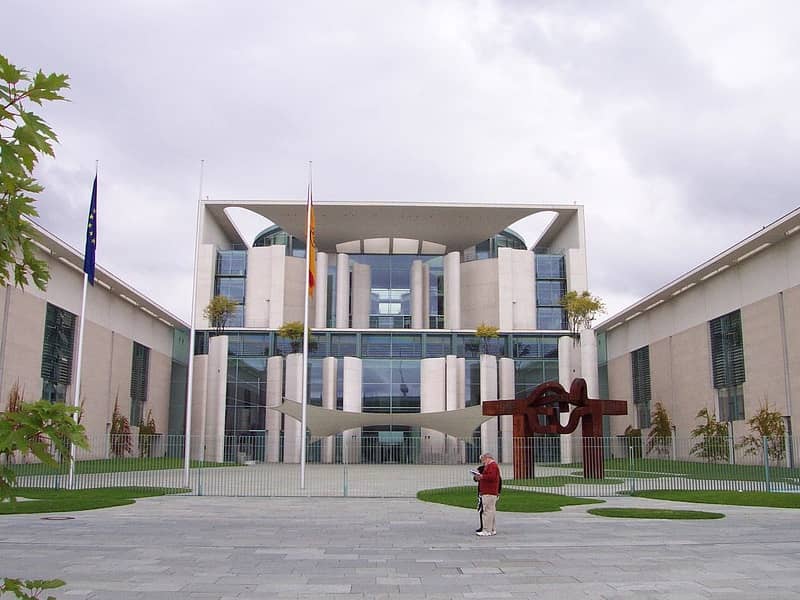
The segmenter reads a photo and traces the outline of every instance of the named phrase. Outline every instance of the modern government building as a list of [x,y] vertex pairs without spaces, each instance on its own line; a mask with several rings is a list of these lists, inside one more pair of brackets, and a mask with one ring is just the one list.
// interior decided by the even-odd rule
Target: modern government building
[[[309,404],[352,416],[339,427],[332,425],[338,414],[320,411],[309,416],[310,433],[320,429],[320,420],[330,421],[326,438],[310,449],[312,459],[335,461],[344,446],[349,461],[441,461],[448,455],[488,448],[511,460],[511,416],[462,423],[460,440],[442,422],[457,422],[483,401],[525,395],[541,382],[561,378],[567,382],[580,372],[580,352],[564,340],[567,325],[560,300],[567,290],[587,288],[584,218],[582,206],[377,203],[315,203],[317,283],[310,310]],[[234,452],[251,460],[296,462],[300,456],[298,420],[271,409],[283,401],[300,401],[302,359],[276,331],[285,323],[304,319],[306,206],[304,202],[232,202],[203,200],[196,277],[196,336],[191,433],[205,442],[195,448],[195,457],[232,460]],[[221,336],[215,336],[201,311],[216,294],[238,301],[240,308]],[[251,240],[240,233],[230,215],[233,208],[247,209],[274,223]],[[552,214],[552,221],[538,240],[523,240],[512,225],[543,211]],[[483,346],[475,334],[480,323],[499,328],[500,335]],[[591,355],[589,371],[596,374],[596,356]]]
[[[480,449],[494,451],[503,462],[511,461],[511,417],[482,418],[479,406],[483,401],[524,397],[538,384],[555,379],[567,387],[574,377],[586,378],[590,396],[628,401],[628,416],[604,417],[604,436],[620,436],[629,425],[647,433],[656,402],[667,408],[678,438],[688,438],[703,407],[725,422],[736,439],[749,433],[747,422],[765,404],[780,413],[791,431],[800,401],[800,207],[597,325],[571,337],[559,300],[567,290],[589,290],[583,206],[575,205],[360,203],[316,203],[316,287],[310,307],[309,412],[309,461],[430,462],[474,459]],[[300,459],[299,405],[302,376],[301,354],[276,332],[284,323],[303,320],[305,285],[305,201],[201,201],[195,277],[196,294],[191,413],[192,453],[195,458],[293,463]],[[109,434],[114,406],[135,426],[151,414],[160,434],[184,433],[190,326],[98,265],[96,285],[88,290],[81,401],[84,424],[91,437]],[[13,385],[29,400],[73,401],[83,255],[38,226],[39,256],[47,261],[52,278],[46,291],[9,286],[0,291],[0,408],[5,409]],[[237,312],[219,335],[203,316],[203,309],[216,294],[237,301]],[[273,224],[254,236],[243,236],[231,209],[247,209]],[[578,460],[569,435],[546,445],[549,460]],[[528,240],[515,233],[543,212],[552,218],[538,239]],[[481,323],[498,328],[499,338],[482,340],[474,334]],[[789,461],[796,462],[798,449],[790,446]]]

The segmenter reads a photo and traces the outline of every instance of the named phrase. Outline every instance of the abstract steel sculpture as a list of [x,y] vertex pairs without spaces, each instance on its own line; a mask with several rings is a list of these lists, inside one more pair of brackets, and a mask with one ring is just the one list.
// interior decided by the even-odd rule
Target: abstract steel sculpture
[[[623,401],[592,399],[588,398],[586,382],[581,378],[575,378],[568,393],[557,381],[545,382],[534,389],[528,397],[523,399],[487,401],[483,405],[483,414],[488,416],[513,415],[513,459],[515,480],[534,478],[535,455],[532,440],[533,434],[568,434],[575,431],[580,420],[582,427],[583,455],[583,470],[585,478],[603,479],[604,475],[604,465],[602,415],[627,415],[627,403]],[[569,418],[565,426],[561,424],[560,415],[569,411]],[[570,412],[570,405],[574,407]]]

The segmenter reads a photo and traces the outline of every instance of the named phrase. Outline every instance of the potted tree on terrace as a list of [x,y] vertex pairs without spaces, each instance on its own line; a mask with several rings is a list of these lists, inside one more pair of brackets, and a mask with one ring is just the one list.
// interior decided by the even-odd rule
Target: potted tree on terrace
[[215,330],[217,334],[222,334],[227,323],[230,318],[236,311],[238,304],[235,300],[223,295],[216,295],[203,310],[203,316],[208,319],[211,325]]

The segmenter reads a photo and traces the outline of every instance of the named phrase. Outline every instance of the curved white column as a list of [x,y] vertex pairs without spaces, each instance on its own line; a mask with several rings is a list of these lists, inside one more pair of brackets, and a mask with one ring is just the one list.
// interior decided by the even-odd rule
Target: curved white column
[[425,327],[424,322],[424,305],[423,264],[421,260],[414,260],[411,265],[410,276],[411,298],[411,325],[412,329],[421,329]]
[[444,256],[443,267],[444,265],[444,299],[445,321],[445,329],[461,329],[461,265],[459,252],[452,252]]
[[[498,377],[497,358],[492,355],[482,354],[480,357],[480,399],[482,405],[485,401],[497,400],[498,382]],[[481,452],[491,452],[496,458],[498,453],[497,443],[498,441],[497,431],[498,425],[497,417],[493,417],[481,425]]]
[[[322,406],[327,409],[336,410],[337,388],[337,358],[333,357],[325,357],[322,362]],[[321,459],[323,463],[329,463],[333,462],[334,456],[334,448],[335,436],[329,436],[321,440]]]
[[207,379],[208,355],[194,355],[192,406],[191,441],[191,458],[194,460],[203,460],[204,456],[206,412],[207,392]]
[[353,263],[352,270],[352,328],[357,329],[369,329],[369,322],[371,295],[371,266],[358,263]]
[[[283,451],[283,463],[300,463],[302,437],[301,432],[301,423],[296,419],[289,417],[284,417]],[[285,396],[287,400],[300,403],[302,386],[302,354],[292,353],[287,356],[285,362]]]
[[[439,412],[446,410],[446,358],[428,358],[420,361],[420,413]],[[420,427],[421,441],[421,458],[420,462],[427,463],[439,464],[444,462],[445,448],[445,434],[433,429]]]
[[314,317],[313,322],[315,328],[323,328],[327,327],[327,297],[328,275],[328,254],[323,252],[317,252],[316,257],[316,270],[315,289],[313,297],[314,303]]
[[[574,352],[577,340],[570,336],[562,336],[558,338],[559,382],[565,390],[569,391],[572,381],[577,375],[577,370],[574,364],[577,352]],[[565,434],[560,436],[560,463],[567,464],[572,462],[573,446],[573,439],[574,435],[580,435],[580,431],[575,434]],[[566,425],[569,419],[570,412],[565,412],[560,414],[560,421],[561,425]]]
[[580,331],[580,359],[581,365],[580,369],[581,375],[586,381],[587,385],[587,391],[590,398],[599,398],[598,360],[596,335],[594,329],[588,328]]
[[[446,375],[445,379],[446,383],[446,410],[450,411],[464,408],[465,404],[465,359],[452,355],[445,356],[446,366]],[[446,447],[449,456],[454,457],[458,461],[463,462],[465,454],[465,442],[453,436],[446,436]]]
[[[500,399],[515,399],[515,371],[513,358],[499,358],[499,395]],[[500,422],[501,444],[501,455],[498,459],[508,463],[513,462],[513,416],[509,415],[504,415],[499,418]]]
[[[267,359],[266,407],[280,405],[282,400],[284,360],[282,356],[272,356]],[[281,428],[282,414],[274,410],[266,410],[265,426],[266,432],[266,461],[270,463],[279,463],[281,438]]]
[[350,275],[349,256],[346,254],[337,254],[336,283],[336,328],[343,329],[349,328],[350,298]]
[[207,388],[205,434],[206,460],[217,462],[224,462],[224,446],[227,377],[228,335],[220,335],[209,339],[207,378]]
[[[363,389],[362,382],[363,364],[361,359],[354,357],[343,357],[343,410],[350,412],[363,412]],[[361,462],[361,428],[353,428],[342,432],[342,456],[343,462],[352,464]]]

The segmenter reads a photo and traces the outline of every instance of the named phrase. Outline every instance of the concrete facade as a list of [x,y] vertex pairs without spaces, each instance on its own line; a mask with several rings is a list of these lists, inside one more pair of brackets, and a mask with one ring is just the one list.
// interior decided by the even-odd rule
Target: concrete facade
[[[159,434],[169,431],[170,400],[175,336],[176,328],[187,335],[189,326],[96,264],[95,284],[87,289],[79,405],[83,408],[81,421],[93,446],[87,455],[104,456],[108,450],[107,437],[115,404],[122,415],[131,417],[131,385],[133,344],[137,343],[149,349],[146,400],[142,406],[141,418],[153,417]],[[70,349],[72,365],[70,381],[65,390],[64,401],[68,404],[75,403],[75,387],[78,377],[77,355],[83,282],[83,255],[42,228],[34,225],[37,232],[37,257],[47,263],[51,278],[44,292],[32,285],[23,288],[5,287],[0,292],[0,410],[4,410],[11,388],[17,385],[27,403],[42,399],[43,390],[42,365],[48,305],[74,315],[73,345]],[[138,433],[138,422],[131,422],[133,434]],[[173,399],[183,404],[184,398]]]
[[[537,328],[537,255],[548,254],[562,258],[570,279],[585,290],[586,278],[583,209],[579,206],[531,205],[464,205],[368,204],[362,203],[316,204],[317,286],[309,305],[309,319],[315,336],[329,354],[313,353],[314,375],[315,400],[329,407],[340,397],[344,412],[376,411],[375,404],[403,403],[403,412],[418,399],[420,413],[455,410],[487,400],[519,394],[516,372],[519,361],[549,360],[549,371],[542,365],[530,368],[529,373],[552,372],[553,353],[503,357],[504,347],[489,351],[499,354],[479,356],[473,348],[475,328],[482,323],[500,328],[504,346],[511,336],[530,339],[563,335],[562,329]],[[231,202],[206,200],[201,202],[200,260],[197,275],[201,307],[229,273],[213,273],[214,253],[243,252],[247,274],[233,284],[243,287],[241,323],[227,326],[233,340],[266,333],[274,341],[276,332],[286,321],[302,321],[305,229],[297,228],[298,204],[290,202]],[[265,393],[266,418],[251,420],[245,435],[264,434],[267,460],[293,461],[297,452],[287,452],[287,445],[302,436],[293,417],[272,415],[268,407],[298,396],[300,383],[294,381],[295,364],[288,356],[280,368],[273,353],[287,353],[286,341],[279,340],[264,354],[253,355],[253,364],[268,363],[266,390],[261,392],[261,381],[241,380],[249,395]],[[465,441],[425,426],[392,426],[387,418],[386,430],[420,437],[420,455],[466,455]],[[378,442],[397,438],[372,429],[343,431],[341,452],[330,438],[320,443],[320,461],[366,459],[360,449],[362,435]],[[511,455],[512,421],[507,417],[482,426],[479,444],[496,454]],[[253,240],[243,239],[225,209],[238,207],[263,216],[274,223]],[[538,241],[526,242],[510,229],[516,222],[543,211],[555,216]],[[426,349],[403,350],[404,334],[415,334],[417,340],[432,340]],[[232,408],[237,401],[235,382],[230,381],[225,402]],[[209,325],[198,316],[195,325],[203,336]],[[247,362],[232,350],[228,360]],[[381,359],[385,374],[374,373]],[[333,345],[351,334],[342,347]],[[365,390],[372,405],[366,410]],[[498,448],[498,434],[506,447]],[[282,448],[273,446],[282,438]]]
[[698,424],[696,414],[705,407],[717,417],[721,414],[717,392],[713,384],[710,321],[734,311],[740,311],[742,343],[745,367],[744,394],[744,419],[731,422],[736,439],[751,432],[746,422],[765,405],[791,420],[800,408],[800,267],[800,213],[797,209],[601,324],[597,330],[606,338],[609,394],[612,398],[631,401],[630,418],[616,420],[614,433],[621,433],[625,426],[636,424],[637,413],[633,405],[631,352],[643,347],[649,347],[651,398],[651,410],[658,401],[667,409],[678,439],[689,439],[691,430]]

